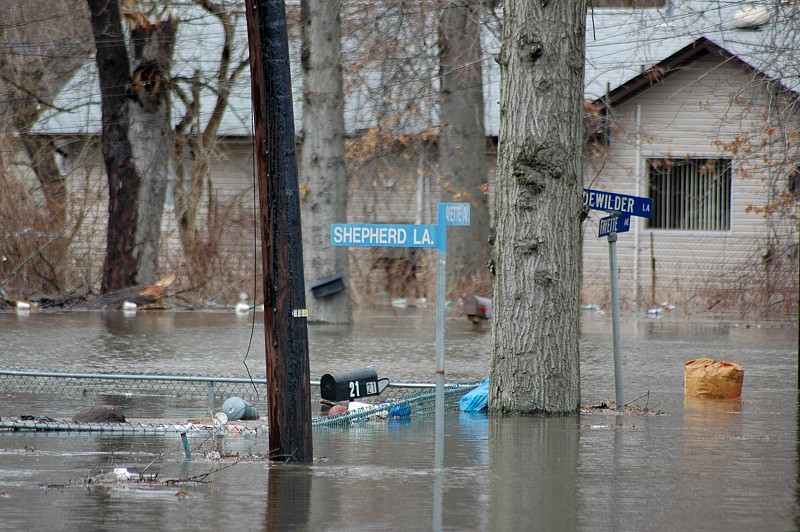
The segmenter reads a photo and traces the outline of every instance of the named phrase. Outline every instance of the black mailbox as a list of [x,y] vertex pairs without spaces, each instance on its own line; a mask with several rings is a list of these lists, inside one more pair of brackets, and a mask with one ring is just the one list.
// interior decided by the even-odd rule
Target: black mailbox
[[330,276],[322,278],[312,281],[310,287],[315,298],[318,299],[326,297],[342,291],[344,288],[343,278],[342,274],[335,274]]
[[491,319],[492,315],[492,300],[488,298],[472,295],[467,295],[463,301],[463,309],[462,314],[467,316],[467,319],[476,323],[480,322],[483,319]]
[[320,381],[320,391],[322,399],[333,401],[353,400],[358,398],[379,395],[388,385],[389,379],[378,379],[376,371],[370,367],[354,370],[337,372],[323,375]]

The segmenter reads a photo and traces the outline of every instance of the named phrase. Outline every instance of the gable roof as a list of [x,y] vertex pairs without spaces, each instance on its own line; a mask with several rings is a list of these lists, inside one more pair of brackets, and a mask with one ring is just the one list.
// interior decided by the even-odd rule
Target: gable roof
[[[593,100],[600,108],[619,105],[632,98],[657,83],[661,82],[687,65],[702,58],[710,56],[719,57],[721,61],[735,64],[739,68],[753,76],[769,79],[769,77],[739,57],[705,37],[701,37],[688,45],[656,64],[611,90],[604,96]],[[791,90],[780,84],[783,90],[789,91]]]

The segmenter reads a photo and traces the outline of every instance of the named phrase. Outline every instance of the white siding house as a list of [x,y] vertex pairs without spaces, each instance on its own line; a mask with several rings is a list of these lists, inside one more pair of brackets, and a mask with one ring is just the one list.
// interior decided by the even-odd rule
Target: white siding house
[[[774,137],[791,138],[798,126],[793,104],[796,96],[766,79],[762,74],[706,38],[701,38],[629,81],[609,91],[608,96],[597,101],[605,119],[598,140],[606,144],[595,157],[587,157],[584,178],[587,187],[654,199],[653,218],[632,218],[630,233],[620,233],[617,244],[620,298],[623,307],[644,309],[675,305],[691,311],[748,307],[756,303],[790,307],[797,304],[797,205],[767,216],[758,209],[779,202],[780,195],[786,193],[797,164],[797,142],[773,142]],[[594,210],[584,227],[584,252],[583,303],[605,306],[609,298],[609,251],[606,239],[597,239],[598,218],[609,214]]]

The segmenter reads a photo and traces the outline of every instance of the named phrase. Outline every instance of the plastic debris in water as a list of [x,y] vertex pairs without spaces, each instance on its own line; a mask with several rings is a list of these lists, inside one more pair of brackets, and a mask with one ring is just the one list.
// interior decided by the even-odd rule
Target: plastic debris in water
[[406,308],[407,304],[407,299],[405,298],[396,298],[391,301],[391,303],[392,307],[399,308]]
[[239,297],[240,301],[236,304],[235,309],[235,313],[248,313],[251,309],[251,307],[247,301],[248,300],[248,296],[246,293],[242,292]]
[[399,404],[401,405],[396,405],[391,408],[389,412],[389,417],[406,417],[411,415],[411,406],[408,404]]
[[191,459],[191,453],[187,437],[185,432],[182,432],[180,436],[181,436],[181,439],[185,454],[186,459],[189,460]]

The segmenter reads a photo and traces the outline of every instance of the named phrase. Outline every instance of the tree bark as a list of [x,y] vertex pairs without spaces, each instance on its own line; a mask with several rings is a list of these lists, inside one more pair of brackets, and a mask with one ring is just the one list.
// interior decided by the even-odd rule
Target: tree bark
[[348,193],[344,143],[345,131],[343,110],[344,102],[341,66],[341,32],[339,15],[341,0],[301,0],[302,46],[301,61],[304,88],[303,109],[303,142],[301,156],[302,186],[301,190],[303,250],[306,281],[306,298],[310,321],[333,323],[352,323],[352,307],[349,291],[344,291],[318,299],[314,297],[310,287],[315,280],[340,273],[347,283],[349,279],[349,261],[347,248],[330,246],[330,223],[346,222]]
[[137,224],[135,239],[135,253],[138,265],[137,282],[141,284],[150,284],[156,281],[158,270],[158,260],[163,212],[168,180],[171,169],[174,142],[171,126],[169,91],[171,62],[179,19],[171,17],[158,22],[138,24],[132,28],[133,70],[132,81],[126,92],[131,98],[131,135],[134,157],[141,179],[138,202]]
[[494,308],[489,410],[494,412],[532,414],[576,414],[580,405],[579,342],[579,290],[581,275],[581,156],[586,0],[506,0],[500,59],[501,77],[500,141],[495,209],[496,234],[492,254],[494,272]]
[[131,80],[128,55],[122,28],[119,5],[117,0],[88,0],[95,44],[101,95],[102,125],[102,150],[109,187],[109,198],[107,246],[101,289],[105,293],[136,285],[137,261],[134,253],[137,222],[137,203],[141,179],[134,164],[134,157],[129,135],[129,120],[128,99],[124,90]]
[[448,242],[447,257],[447,290],[456,298],[467,294],[463,293],[481,286],[483,280],[488,291],[488,265],[491,249],[488,239],[489,227],[488,186],[488,162],[484,120],[481,32],[479,21],[481,6],[447,0],[442,9],[439,28],[439,52],[441,85],[439,102],[440,106],[439,163],[444,192],[442,201],[471,203],[471,226],[458,229],[458,234]]

